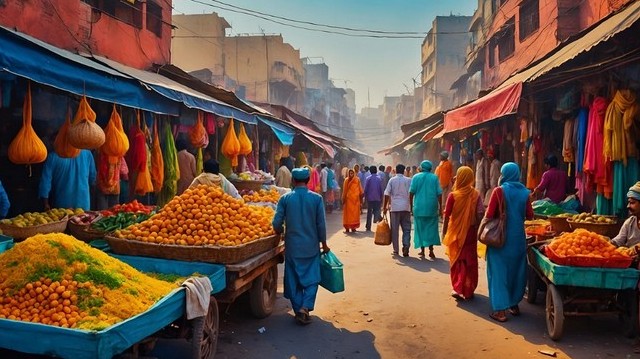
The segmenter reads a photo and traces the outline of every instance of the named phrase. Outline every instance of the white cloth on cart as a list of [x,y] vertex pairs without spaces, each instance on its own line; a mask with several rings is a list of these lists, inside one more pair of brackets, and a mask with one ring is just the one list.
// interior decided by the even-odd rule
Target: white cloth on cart
[[211,282],[208,277],[190,277],[181,284],[186,288],[186,315],[188,320],[195,318],[204,316],[207,314],[212,290],[213,290]]

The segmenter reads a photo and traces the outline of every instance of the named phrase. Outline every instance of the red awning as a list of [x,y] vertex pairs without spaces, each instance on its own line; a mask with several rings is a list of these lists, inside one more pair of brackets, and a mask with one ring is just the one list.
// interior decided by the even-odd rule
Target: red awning
[[466,128],[486,122],[500,117],[506,115],[515,113],[518,107],[522,90],[522,81],[498,90],[491,93],[468,104],[445,113],[444,130],[446,133]]
[[[441,133],[444,133],[444,124],[441,124],[429,131],[423,136],[422,141],[425,142],[435,138],[437,138],[435,137]],[[439,136],[442,137],[442,135]]]

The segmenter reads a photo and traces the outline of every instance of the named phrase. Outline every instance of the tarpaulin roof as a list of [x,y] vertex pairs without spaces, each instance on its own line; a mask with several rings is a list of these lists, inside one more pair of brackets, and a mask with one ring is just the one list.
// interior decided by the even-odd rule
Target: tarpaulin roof
[[258,119],[266,125],[270,127],[276,136],[282,144],[287,146],[292,145],[295,134],[295,130],[284,124],[279,121],[272,119],[265,118],[264,116],[257,116]]
[[255,116],[247,113],[216,99],[159,74],[130,67],[103,57],[94,55],[92,57],[99,62],[119,72],[127,75],[138,80],[148,87],[171,100],[183,103],[187,107],[197,109],[223,117],[232,117],[243,122],[251,124],[257,123]]
[[495,119],[502,116],[515,113],[518,107],[522,90],[522,83],[518,82],[504,88],[492,92],[487,95],[468,104],[452,110],[445,114],[444,126],[445,132],[449,132],[462,129]]
[[420,142],[425,135],[432,130],[442,125],[443,121],[442,119],[438,119],[438,120],[431,123],[427,126],[420,130],[408,135],[401,140],[392,145],[377,152],[377,153],[381,154],[388,155],[394,152],[407,146],[412,146],[417,143]]
[[0,26],[0,71],[5,71],[57,89],[107,102],[115,103],[156,113],[174,115],[179,115],[179,104],[165,98],[157,93],[141,86],[137,80],[84,57],[54,46],[25,34]]
[[425,133],[421,140],[424,142],[434,139],[442,137],[442,134],[444,134],[444,123],[441,123],[441,124]]

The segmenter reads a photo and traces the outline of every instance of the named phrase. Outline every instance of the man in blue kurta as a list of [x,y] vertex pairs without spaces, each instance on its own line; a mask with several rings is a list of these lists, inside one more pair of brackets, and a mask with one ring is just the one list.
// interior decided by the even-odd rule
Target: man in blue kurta
[[321,196],[309,190],[306,185],[310,176],[309,170],[305,168],[297,168],[292,171],[292,176],[294,183],[294,189],[280,198],[272,224],[276,233],[284,233],[285,246],[284,289],[284,297],[290,299],[297,323],[304,325],[310,323],[309,312],[313,310],[320,280],[320,244],[324,253],[329,251],[326,241],[326,227],[323,200]]
[[39,187],[39,197],[43,199],[45,209],[54,208],[83,208],[85,211],[90,209],[90,186],[94,184],[96,179],[96,169],[94,159],[90,151],[86,150],[81,150],[79,155],[74,158],[62,158],[52,151],[48,155],[45,163],[43,169]]

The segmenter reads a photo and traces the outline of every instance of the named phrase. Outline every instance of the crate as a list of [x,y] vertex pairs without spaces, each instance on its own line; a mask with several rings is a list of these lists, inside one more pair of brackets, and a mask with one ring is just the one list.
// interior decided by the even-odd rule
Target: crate
[[636,288],[640,275],[640,271],[630,268],[606,268],[584,267],[565,266],[554,263],[536,248],[530,248],[533,254],[529,259],[535,259],[535,265],[545,276],[550,282],[556,285],[561,285],[619,290]]

